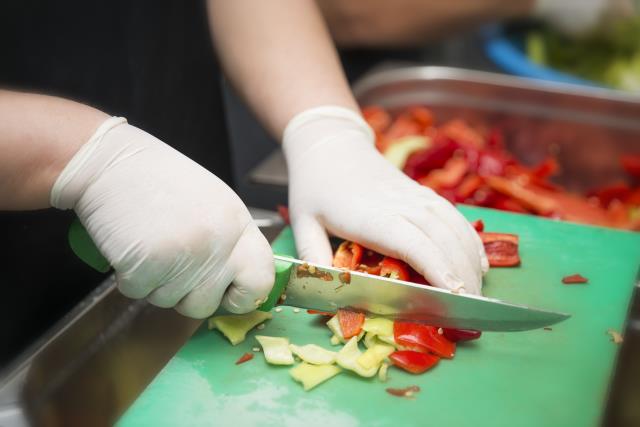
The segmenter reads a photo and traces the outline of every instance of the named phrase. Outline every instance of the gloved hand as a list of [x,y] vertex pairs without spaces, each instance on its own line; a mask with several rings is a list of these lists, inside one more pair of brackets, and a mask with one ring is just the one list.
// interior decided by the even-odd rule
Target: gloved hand
[[408,178],[384,159],[375,149],[373,132],[360,115],[348,109],[337,107],[319,107],[301,113],[292,119],[284,131],[283,146],[289,170],[289,202],[290,216],[298,251],[301,257],[309,261],[331,265],[332,253],[326,231],[341,238],[355,241],[381,253],[404,260],[437,287],[480,295],[483,273],[488,270],[488,264],[481,241],[469,222],[447,201],[431,190]]
[[274,264],[270,246],[253,221],[248,211],[236,194],[222,181],[202,167],[154,137],[130,125],[122,118],[110,118],[101,125],[89,141],[81,147],[56,180],[51,192],[51,205],[61,209],[73,208],[99,249],[115,269],[119,288],[124,295],[133,298],[146,298],[159,307],[175,307],[181,314],[200,319],[211,315],[219,305],[234,313],[251,312],[268,294],[274,282]]
[[617,19],[634,15],[635,11],[633,0],[536,0],[534,7],[534,15],[549,22],[558,29],[570,35],[578,36],[585,33],[595,28],[608,19]]

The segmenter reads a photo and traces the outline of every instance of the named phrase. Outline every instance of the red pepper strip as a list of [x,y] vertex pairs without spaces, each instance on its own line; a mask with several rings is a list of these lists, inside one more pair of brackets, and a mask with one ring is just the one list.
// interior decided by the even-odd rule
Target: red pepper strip
[[425,129],[433,126],[434,122],[434,118],[432,112],[428,109],[424,107],[420,106],[409,107],[409,113],[414,120],[421,125]]
[[458,157],[453,157],[447,161],[443,168],[439,169],[433,170],[425,177],[419,179],[418,182],[423,185],[433,189],[450,188],[457,186],[462,180],[468,169],[468,164],[465,158]]
[[545,160],[532,169],[531,174],[535,177],[541,180],[546,179],[554,175],[558,172],[560,168],[557,160],[553,157],[547,157]]
[[380,265],[381,269],[379,275],[382,276],[404,281],[408,281],[410,277],[410,274],[408,266],[406,263],[397,259],[389,257],[385,257],[382,261]]
[[485,251],[491,267],[505,267],[516,266],[520,264],[520,259],[518,251],[518,247],[519,239],[517,235],[502,233],[492,233],[480,232],[479,234],[484,245]]
[[290,223],[289,211],[287,206],[281,205],[277,205],[277,210],[280,216],[287,225],[291,224]]
[[392,140],[398,139],[406,136],[419,135],[423,132],[423,126],[412,118],[405,115],[401,115],[393,122],[389,128],[385,133],[385,138]]
[[408,387],[400,389],[394,388],[388,388],[387,387],[386,392],[394,396],[399,397],[411,397],[416,393],[420,391],[420,387],[416,385],[413,385]]
[[469,341],[478,339],[481,335],[481,331],[474,330],[460,329],[447,328],[443,328],[443,335],[450,341],[454,342]]
[[410,350],[425,353],[429,352],[445,358],[453,358],[455,351],[456,345],[443,336],[438,333],[438,328],[431,326],[410,322],[394,321],[394,339],[396,343]]
[[456,189],[456,197],[464,201],[470,197],[481,187],[484,182],[482,178],[475,174],[471,174],[464,179]]
[[492,208],[511,212],[520,213],[529,213],[529,211],[523,207],[520,203],[513,199],[505,197],[496,199],[491,206]]
[[378,106],[370,106],[362,109],[362,115],[365,120],[377,134],[384,132],[390,126],[391,122],[391,118],[389,114],[382,108]]
[[441,134],[463,146],[478,149],[482,149],[484,146],[484,138],[477,131],[472,128],[464,121],[460,119],[453,119],[439,127],[439,131]]
[[307,313],[313,315],[318,315],[331,317],[334,316],[335,313],[323,311],[309,309],[308,308]]
[[358,335],[361,331],[365,320],[365,314],[342,309],[339,309],[337,314],[343,336],[346,339],[348,339]]
[[344,241],[339,246],[334,256],[332,264],[337,268],[346,268],[350,270],[356,270],[361,263],[363,252],[363,247],[354,242]]
[[636,178],[640,179],[640,155],[627,154],[622,156],[620,160],[623,168],[628,174]]
[[482,220],[480,219],[472,222],[471,224],[476,231],[479,232],[483,232],[484,230],[484,224]]
[[609,185],[605,187],[598,188],[589,192],[587,196],[592,196],[597,198],[601,206],[606,207],[614,200],[624,201],[632,194],[632,190],[628,184],[624,182],[616,182],[616,183]]
[[248,353],[244,353],[235,363],[237,365],[244,363],[252,359],[253,359],[254,355],[252,353],[246,352]]
[[408,372],[415,374],[420,374],[428,370],[437,364],[440,359],[439,357],[428,353],[424,353],[406,350],[396,351],[389,356],[389,358],[394,365]]
[[492,189],[515,199],[525,207],[530,209],[537,213],[542,215],[549,214],[555,211],[557,207],[555,200],[536,193],[508,179],[495,176],[488,176],[485,178],[487,183]]
[[460,148],[459,144],[438,135],[435,139],[433,145],[429,148],[412,154],[408,158],[404,168],[404,173],[414,180],[426,176],[432,170],[443,167],[447,161],[451,158],[456,150]]
[[563,285],[564,284],[583,284],[588,283],[588,279],[584,277],[579,274],[575,274],[573,275],[565,276],[562,280]]

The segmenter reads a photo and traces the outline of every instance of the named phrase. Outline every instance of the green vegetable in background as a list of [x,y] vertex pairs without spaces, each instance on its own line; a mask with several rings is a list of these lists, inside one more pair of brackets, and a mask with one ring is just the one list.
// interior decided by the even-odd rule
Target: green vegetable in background
[[530,59],[537,64],[547,66],[590,80],[619,89],[630,91],[640,91],[640,17],[635,17],[630,19],[612,24],[602,28],[587,36],[579,39],[574,39],[547,28],[531,32],[527,35],[526,44],[526,50]]

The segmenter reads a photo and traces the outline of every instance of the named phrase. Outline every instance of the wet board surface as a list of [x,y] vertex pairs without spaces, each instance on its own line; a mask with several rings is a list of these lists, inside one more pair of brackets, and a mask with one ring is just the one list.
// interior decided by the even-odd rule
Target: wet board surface
[[[485,278],[484,295],[512,302],[573,314],[570,319],[547,330],[538,330],[516,333],[484,333],[479,341],[459,346],[454,360],[443,360],[432,370],[418,377],[390,367],[386,384],[374,379],[362,379],[344,372],[308,393],[288,375],[289,367],[268,366],[259,352],[247,363],[235,365],[237,358],[258,345],[252,331],[245,342],[233,347],[216,331],[201,328],[164,368],[119,421],[119,426],[290,426],[490,426],[596,426],[601,418],[619,346],[612,342],[606,330],[622,331],[640,262],[640,234],[557,222],[533,217],[463,206],[462,211],[471,220],[483,218],[487,231],[519,233],[522,267],[492,269]],[[258,334],[287,337],[295,344],[315,343],[331,350],[329,330],[314,316],[285,307]],[[276,254],[295,255],[295,247],[290,229],[285,229],[273,246]],[[421,390],[413,400],[394,397],[384,392],[387,387],[404,387],[416,384]],[[588,285],[562,285],[561,278],[578,272],[589,279]]]

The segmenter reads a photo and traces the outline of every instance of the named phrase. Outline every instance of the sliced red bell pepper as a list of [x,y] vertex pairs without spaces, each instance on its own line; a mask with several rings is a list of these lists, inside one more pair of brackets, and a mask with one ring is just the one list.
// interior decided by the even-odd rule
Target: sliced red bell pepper
[[530,209],[537,213],[542,215],[549,214],[557,210],[557,205],[554,199],[532,191],[516,182],[508,179],[496,176],[488,176],[485,178],[488,185],[494,190],[515,199],[525,207]]
[[428,370],[434,366],[439,362],[440,358],[432,354],[406,350],[399,351],[396,351],[389,356],[389,358],[394,365],[408,372],[415,374],[420,374]]
[[554,157],[548,157],[539,164],[533,168],[531,172],[532,176],[541,180],[546,179],[556,174],[561,169],[557,161]]
[[456,190],[456,197],[462,201],[464,201],[469,198],[481,187],[484,182],[482,178],[475,174],[471,174],[465,177]]
[[418,179],[427,175],[432,170],[443,167],[448,160],[453,156],[454,152],[460,148],[459,144],[437,135],[431,147],[414,153],[408,158],[403,171],[412,179]]
[[443,334],[449,341],[454,342],[469,341],[478,339],[481,335],[481,331],[464,329],[442,328]]
[[343,336],[346,339],[356,336],[362,331],[362,326],[365,320],[365,316],[363,313],[355,312],[349,310],[339,309],[337,314]]
[[385,138],[392,140],[401,138],[406,136],[419,135],[423,132],[423,126],[412,118],[407,115],[401,115],[393,122],[385,133]]
[[252,353],[246,352],[248,353],[244,353],[235,363],[237,365],[244,363],[252,359],[253,359],[254,355]]
[[412,106],[414,107],[409,107],[408,112],[415,122],[419,123],[423,128],[423,130],[427,128],[432,127],[434,123],[434,118],[432,112],[428,109],[422,106]]
[[633,193],[631,188],[625,181],[620,181],[607,186],[598,188],[593,190],[588,193],[588,196],[595,197],[597,198],[600,205],[606,208],[614,200],[624,201]]
[[628,174],[636,178],[640,179],[640,154],[628,154],[621,156],[620,160],[623,168]]
[[370,106],[362,109],[362,114],[365,120],[371,127],[376,134],[384,133],[390,125],[392,121],[391,117],[387,111],[382,108],[378,106]]
[[351,270],[356,270],[361,263],[363,255],[363,250],[362,246],[354,242],[344,241],[339,246],[334,256],[332,264],[337,268],[345,268]]
[[410,277],[409,267],[406,263],[400,260],[393,258],[389,257],[385,257],[380,264],[381,269],[379,275],[382,276],[404,281],[408,281]]
[[484,138],[474,129],[469,126],[465,121],[458,119],[453,119],[440,126],[438,130],[441,134],[463,146],[481,150],[484,146]]
[[431,326],[410,322],[394,321],[394,339],[396,343],[410,350],[424,353],[429,352],[445,358],[453,358],[455,354],[456,345],[445,337],[438,333],[438,328]]
[[565,284],[584,284],[588,283],[588,279],[579,274],[574,274],[572,275],[566,276],[562,279],[562,283]]
[[485,251],[491,267],[505,267],[516,266],[520,264],[519,249],[519,240],[518,236],[513,234],[480,232],[479,234],[484,245]]
[[433,170],[426,176],[418,179],[418,183],[436,190],[443,188],[451,188],[457,186],[463,179],[468,169],[468,165],[467,160],[461,157],[451,157],[442,168]]

